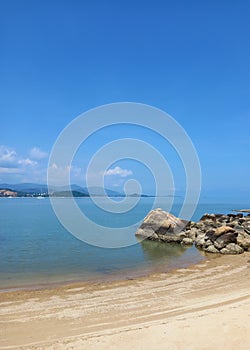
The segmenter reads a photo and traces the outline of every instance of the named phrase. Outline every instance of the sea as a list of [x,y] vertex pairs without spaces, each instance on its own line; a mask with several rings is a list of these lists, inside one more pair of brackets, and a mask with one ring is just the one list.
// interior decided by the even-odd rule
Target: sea
[[[0,291],[16,289],[46,287],[51,285],[83,281],[87,282],[122,279],[130,279],[140,276],[144,276],[154,273],[167,273],[177,268],[184,268],[204,260],[205,256],[194,247],[185,247],[178,245],[149,241],[138,242],[135,237],[135,225],[128,233],[131,237],[133,244],[119,248],[104,248],[84,242],[73,235],[61,224],[54,212],[49,198],[40,199],[34,198],[0,198]],[[232,209],[241,207],[241,203],[199,203],[191,220],[197,220],[205,213],[229,213]],[[91,220],[102,221],[105,215],[97,209],[91,198],[76,198],[76,202],[81,211],[91,213]],[[128,219],[136,222],[139,216],[138,226],[151,207],[152,198],[141,198],[139,205],[129,212]],[[171,209],[171,213],[178,216],[182,204],[175,203]],[[166,198],[161,198],[161,209],[168,208]],[[67,204],[68,198],[58,198],[62,206]],[[113,221],[117,226],[117,219],[113,220],[109,217],[108,222],[111,227]],[[97,224],[96,231],[87,234],[98,236],[99,232]],[[123,216],[123,225],[127,215]]]

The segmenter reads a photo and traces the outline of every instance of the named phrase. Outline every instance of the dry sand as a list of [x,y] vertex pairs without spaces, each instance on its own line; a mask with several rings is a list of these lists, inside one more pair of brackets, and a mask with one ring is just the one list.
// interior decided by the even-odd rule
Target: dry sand
[[8,292],[0,293],[0,349],[86,349],[90,350],[117,349],[141,349],[145,350],[178,349],[249,349],[250,339],[250,253],[246,253],[240,256],[226,256],[218,257],[210,256],[206,261],[187,269],[179,269],[170,274],[159,274],[133,280],[88,284],[84,283],[57,287],[52,289]]

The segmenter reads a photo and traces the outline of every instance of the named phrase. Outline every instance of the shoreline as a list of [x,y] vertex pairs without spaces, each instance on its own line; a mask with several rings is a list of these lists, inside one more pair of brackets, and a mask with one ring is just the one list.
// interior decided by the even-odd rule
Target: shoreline
[[184,266],[169,267],[165,270],[150,269],[134,270],[126,271],[127,275],[124,276],[124,272],[122,273],[114,273],[109,275],[94,277],[84,280],[79,279],[73,280],[63,281],[44,283],[39,283],[16,286],[0,287],[0,302],[1,300],[1,295],[7,293],[13,293],[26,292],[28,293],[34,291],[55,290],[78,286],[91,286],[98,285],[103,283],[112,285],[113,283],[147,279],[156,276],[171,275],[176,271],[180,269],[188,269],[199,265],[204,263],[208,259],[219,259],[222,255],[212,254],[207,254],[199,250],[201,256],[201,260],[197,262],[189,263]]
[[[250,285],[250,252],[235,256],[220,256],[216,257],[209,255],[206,260],[186,268],[177,269],[169,273],[159,273],[133,279],[107,282],[83,283],[75,283],[47,289],[5,292],[0,294],[0,349],[81,349],[85,347],[89,349],[114,349],[119,347],[123,349],[131,347],[149,349],[163,349],[161,341],[155,348],[154,341],[164,338],[168,343],[169,348],[178,349],[175,345],[181,343],[181,338],[177,341],[177,335],[182,335],[183,344],[179,348],[200,349],[201,345],[195,326],[199,326],[199,322],[205,322],[203,332],[221,326],[220,333],[237,326],[238,330],[235,334],[229,333],[229,338],[222,339],[216,335],[220,343],[203,349],[211,349],[218,345],[227,347],[232,338],[241,336],[242,346],[237,349],[247,349],[250,335],[245,331],[245,327],[249,328],[250,317],[249,313],[250,301],[249,291]],[[194,347],[194,336],[199,339]]]
[[150,277],[151,275],[160,274],[170,274],[177,269],[182,268],[186,269],[193,266],[201,263],[205,261],[208,257],[213,258],[219,258],[219,255],[214,255],[212,256],[208,255],[204,252],[199,250],[193,246],[186,249],[190,249],[193,248],[198,251],[201,259],[197,262],[197,256],[195,262],[187,261],[178,263],[182,266],[175,265],[177,266],[173,267],[158,267],[154,266],[154,265],[137,269],[130,269],[112,273],[105,275],[90,275],[85,279],[78,278],[70,280],[46,282],[41,282],[27,283],[21,284],[22,282],[16,285],[4,286],[0,286],[0,294],[5,293],[19,291],[28,291],[39,290],[52,289],[66,286],[82,284],[109,283],[126,280],[131,280]]

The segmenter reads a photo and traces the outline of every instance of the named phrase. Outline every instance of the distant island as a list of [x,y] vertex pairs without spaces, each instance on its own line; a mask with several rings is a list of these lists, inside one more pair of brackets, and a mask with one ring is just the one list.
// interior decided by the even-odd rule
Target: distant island
[[103,189],[98,187],[92,187],[89,192],[88,188],[83,188],[77,185],[71,185],[71,191],[68,190],[68,186],[54,186],[49,193],[48,186],[43,184],[27,183],[22,183],[18,184],[0,184],[0,197],[8,198],[23,197],[29,198],[36,197],[44,198],[49,197],[93,197],[91,196],[100,197],[153,197],[149,195],[141,194],[134,193],[130,195],[126,195],[125,193],[121,193],[108,189],[104,189],[105,194],[103,194]]

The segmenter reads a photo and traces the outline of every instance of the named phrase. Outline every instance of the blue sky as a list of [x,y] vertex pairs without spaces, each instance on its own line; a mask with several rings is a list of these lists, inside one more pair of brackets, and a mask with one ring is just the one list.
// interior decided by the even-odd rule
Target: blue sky
[[[224,195],[228,192],[249,197],[250,191],[249,177],[250,121],[250,2],[241,0],[237,1],[132,1],[28,0],[2,0],[1,4],[0,25],[0,93],[1,99],[0,182],[46,182],[46,166],[51,148],[61,130],[74,118],[91,108],[108,103],[128,101],[148,104],[162,109],[174,117],[185,129],[193,141],[200,159],[203,177],[203,195]],[[144,183],[146,192],[152,190],[150,177],[143,178],[146,170],[134,162],[124,161],[119,164],[114,164],[113,169],[117,166],[131,172],[123,177],[121,171],[111,173],[107,180],[108,187],[120,187],[126,179],[136,177]],[[76,171],[72,176],[73,182],[82,183],[82,177],[86,169],[86,161],[99,143],[104,144],[108,130],[101,132],[97,144],[94,139],[87,149],[83,147],[74,163]],[[175,155],[169,151],[166,155],[176,177],[176,189],[185,187],[183,171]],[[111,134],[131,136],[136,132],[129,127],[125,130],[114,130]],[[147,139],[146,131],[138,133],[142,139]],[[159,140],[159,150],[165,149]]]

